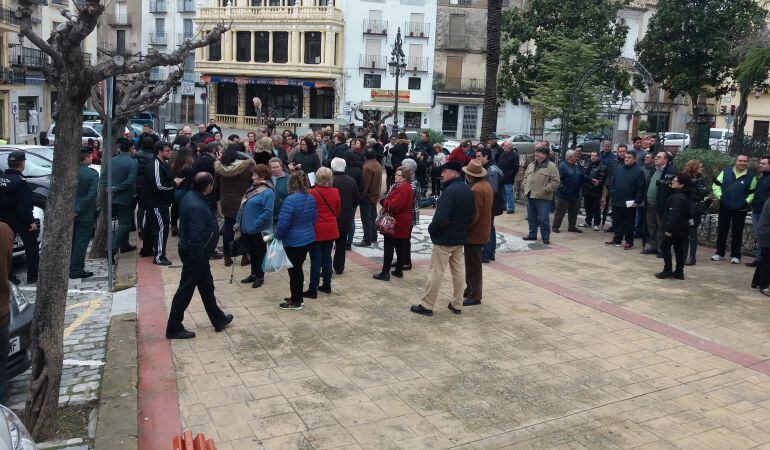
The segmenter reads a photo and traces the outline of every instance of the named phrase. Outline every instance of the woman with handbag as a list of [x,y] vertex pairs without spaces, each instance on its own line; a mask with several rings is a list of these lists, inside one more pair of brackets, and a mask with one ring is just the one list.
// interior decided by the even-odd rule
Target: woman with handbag
[[275,239],[282,240],[286,254],[292,265],[288,270],[290,282],[291,297],[285,298],[278,308],[285,310],[301,310],[303,303],[303,288],[304,280],[303,265],[310,247],[315,240],[314,226],[317,219],[316,203],[312,195],[308,194],[309,188],[306,174],[300,170],[291,172],[287,185],[289,195],[282,204],[274,234]]
[[[330,168],[322,167],[316,171],[316,185],[310,192],[315,201],[317,213],[317,217],[314,228],[315,234],[315,241],[311,246],[309,251],[311,264],[308,290],[303,293],[303,297],[315,299],[318,291],[331,294],[332,262],[332,252],[333,244],[339,236],[337,220],[341,210],[341,204],[339,192],[336,188],[332,187],[333,174]],[[319,281],[323,272],[323,284],[319,286]]]
[[262,236],[262,232],[268,232],[272,229],[275,192],[270,180],[270,173],[268,167],[263,164],[257,164],[252,170],[252,177],[253,185],[246,192],[242,200],[237,216],[236,224],[234,229],[236,238],[249,256],[251,269],[250,275],[240,282],[245,283],[252,283],[252,288],[259,288],[264,283],[264,272],[262,266],[267,246]]
[[[391,274],[399,279],[403,277],[404,256],[406,255],[406,248],[409,244],[412,219],[413,191],[409,181],[413,175],[412,171],[406,166],[401,166],[396,169],[394,177],[395,181],[385,197],[381,202],[383,208],[375,223],[378,230],[384,237],[384,251],[382,271],[372,276],[376,280],[389,281]],[[389,272],[392,262],[394,249],[396,253],[396,266],[394,271]]]
[[[221,211],[225,219],[223,231],[223,239],[224,261],[226,268],[233,264],[232,255],[230,255],[230,245],[234,237],[233,229],[236,223],[236,217],[244,194],[252,183],[252,171],[255,164],[251,158],[239,159],[238,152],[246,154],[244,143],[234,143],[227,146],[221,158],[214,162],[215,175],[215,186],[218,186]],[[242,258],[242,266],[247,264]]]

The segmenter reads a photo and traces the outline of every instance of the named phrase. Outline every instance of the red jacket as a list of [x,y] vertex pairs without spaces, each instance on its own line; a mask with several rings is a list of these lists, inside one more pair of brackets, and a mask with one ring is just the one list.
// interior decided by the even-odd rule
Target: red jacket
[[335,240],[339,237],[339,232],[337,224],[337,219],[341,210],[341,205],[339,193],[337,189],[332,187],[316,186],[310,192],[316,202],[317,214],[317,220],[314,227],[316,242]]
[[462,147],[456,147],[450,154],[446,159],[446,161],[454,161],[458,162],[464,166],[468,164],[469,160]]
[[393,237],[398,239],[410,237],[410,231],[412,218],[413,192],[411,185],[406,181],[392,187],[383,201],[383,208],[387,211],[394,217],[396,222]]

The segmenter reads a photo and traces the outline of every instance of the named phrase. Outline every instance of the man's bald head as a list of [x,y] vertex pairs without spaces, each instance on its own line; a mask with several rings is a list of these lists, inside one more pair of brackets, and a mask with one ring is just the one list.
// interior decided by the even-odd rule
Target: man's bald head
[[213,177],[207,172],[200,172],[195,175],[193,185],[193,190],[199,192],[205,192],[209,186],[213,185]]

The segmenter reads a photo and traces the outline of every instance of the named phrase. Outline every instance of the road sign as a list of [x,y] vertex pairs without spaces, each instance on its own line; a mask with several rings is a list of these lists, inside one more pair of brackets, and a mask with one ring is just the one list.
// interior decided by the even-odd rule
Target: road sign
[[18,102],[12,102],[11,106],[11,110],[13,115],[17,115],[19,111]]
[[181,94],[184,95],[194,95],[195,85],[195,83],[191,81],[182,81],[181,86]]

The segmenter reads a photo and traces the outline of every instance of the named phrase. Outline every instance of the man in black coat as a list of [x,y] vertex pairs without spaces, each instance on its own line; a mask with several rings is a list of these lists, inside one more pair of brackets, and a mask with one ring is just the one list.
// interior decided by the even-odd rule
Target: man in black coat
[[612,219],[614,231],[613,239],[604,244],[609,245],[620,246],[624,238],[626,242],[623,246],[626,251],[634,247],[634,232],[636,209],[643,202],[644,196],[645,178],[643,173],[636,163],[636,154],[626,152],[624,159],[624,165],[617,168],[611,179],[610,194],[612,201]]
[[145,173],[148,167],[152,165],[155,158],[154,153],[154,142],[150,139],[144,139],[139,141],[139,150],[135,154],[135,158],[138,164],[135,185],[135,192],[137,203],[136,219],[138,236],[144,242],[139,254],[142,257],[154,256],[154,239],[151,230],[146,230],[150,233],[145,233],[145,229],[149,226],[149,221],[148,212],[145,199],[147,195],[145,187]]
[[580,226],[590,229],[593,225],[593,230],[598,231],[601,220],[601,199],[602,193],[605,187],[608,175],[608,169],[602,162],[597,152],[591,152],[590,156],[590,160],[584,172],[589,178],[598,180],[598,184],[587,183],[583,183],[582,192],[584,199],[585,214],[586,218],[584,223]]
[[195,333],[184,328],[183,323],[184,312],[189,305],[196,287],[201,297],[206,312],[216,332],[222,331],[233,319],[232,314],[225,314],[217,304],[214,292],[214,285],[209,262],[209,258],[216,247],[218,241],[219,229],[216,219],[208,207],[207,197],[213,189],[213,177],[206,172],[196,173],[192,189],[184,198],[180,207],[180,233],[178,250],[182,263],[182,273],[178,288],[173,298],[166,330],[166,338],[171,339],[187,339],[195,337]]
[[168,266],[172,264],[166,257],[166,245],[170,228],[169,208],[173,198],[175,188],[182,182],[184,178],[173,178],[168,162],[172,154],[172,150],[169,143],[158,142],[155,147],[155,159],[151,166],[145,167],[145,200],[149,221],[155,241],[155,247],[154,264]]
[[427,285],[420,304],[412,305],[410,311],[431,317],[447,265],[450,269],[453,286],[453,297],[447,308],[455,314],[460,314],[463,303],[463,295],[465,287],[464,262],[464,245],[467,241],[467,230],[475,212],[475,202],[473,193],[461,176],[462,166],[458,161],[449,161],[442,167],[442,195],[439,197],[434,215],[428,229],[433,245]]
[[354,219],[356,207],[358,206],[359,188],[355,180],[350,176],[345,173],[346,163],[344,159],[338,157],[331,160],[331,168],[333,172],[333,186],[339,190],[341,208],[337,221],[339,236],[335,243],[335,251],[333,259],[333,266],[335,273],[342,274],[344,270],[348,238],[348,234],[351,230],[351,225]]
[[191,137],[191,142],[193,146],[198,144],[205,143],[206,138],[214,138],[213,134],[209,133],[206,129],[206,125],[203,123],[197,124],[198,132]]
[[504,141],[502,145],[502,152],[499,156],[498,166],[503,173],[503,182],[506,210],[507,214],[513,214],[515,210],[514,185],[516,176],[519,170],[520,159],[517,151],[509,141]]

